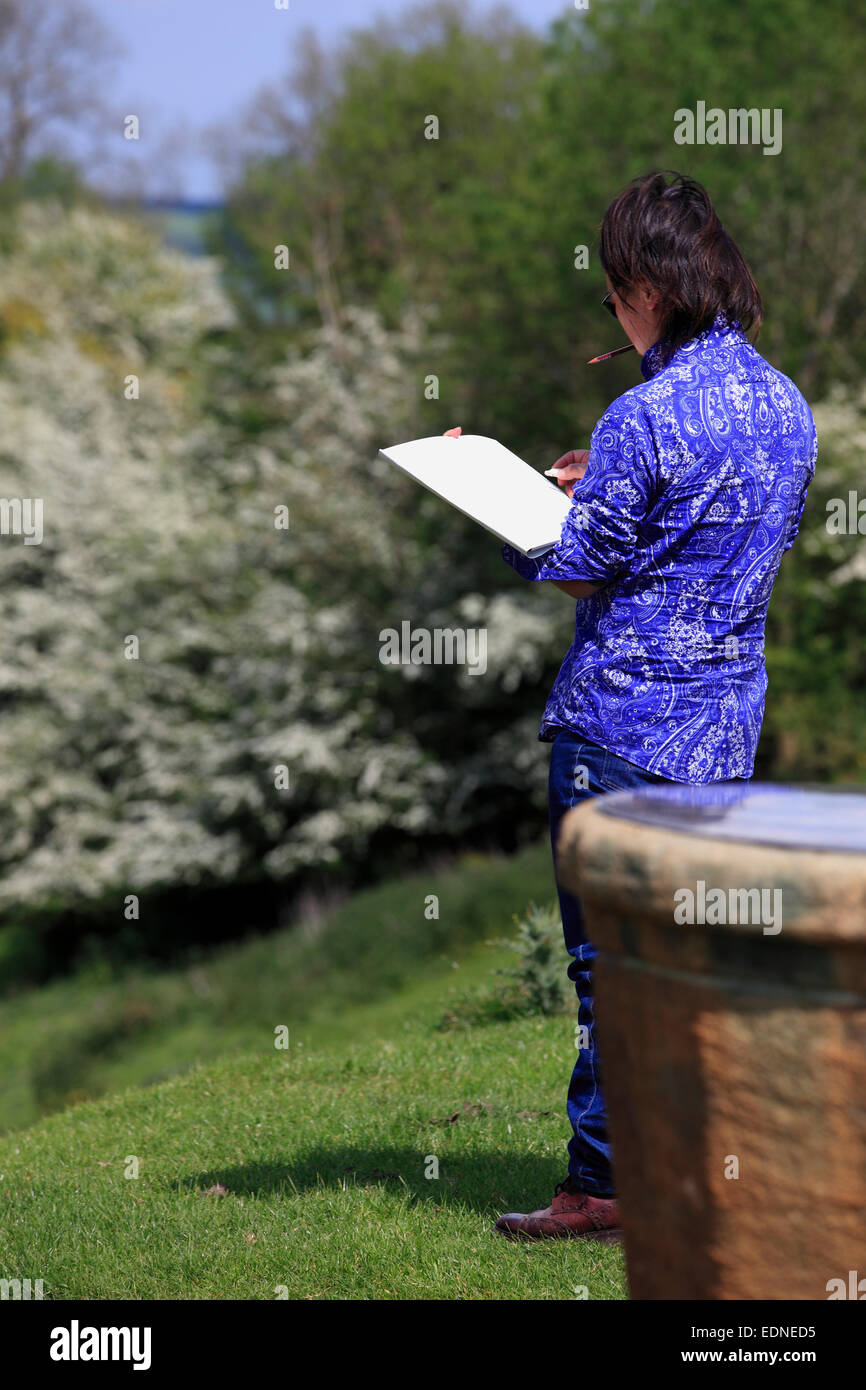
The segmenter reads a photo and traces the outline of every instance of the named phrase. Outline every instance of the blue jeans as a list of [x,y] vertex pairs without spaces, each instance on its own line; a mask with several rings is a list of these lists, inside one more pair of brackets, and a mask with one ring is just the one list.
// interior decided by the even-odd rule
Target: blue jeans
[[[597,1047],[593,999],[592,963],[597,950],[585,937],[583,911],[580,900],[557,885],[566,949],[572,960],[566,973],[574,983],[579,1001],[578,1023],[581,1027],[580,1040],[586,1040],[589,1046],[579,1049],[568,1092],[567,1110],[573,1133],[568,1146],[570,1178],[581,1191],[600,1197],[614,1196],[614,1188],[599,1056]],[[553,741],[549,773],[550,832],[554,852],[560,824],[564,814],[583,799],[607,792],[663,783],[669,780],[644,770],[572,732],[561,730]]]

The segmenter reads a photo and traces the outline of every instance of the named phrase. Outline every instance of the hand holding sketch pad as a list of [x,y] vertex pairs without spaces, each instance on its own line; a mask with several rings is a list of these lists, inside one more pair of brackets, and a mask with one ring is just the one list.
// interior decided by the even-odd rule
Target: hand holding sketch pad
[[437,435],[381,449],[379,454],[529,558],[533,558],[552,548],[558,541],[570,503],[564,492],[545,480],[544,476],[496,441],[485,436],[465,435],[454,437]]

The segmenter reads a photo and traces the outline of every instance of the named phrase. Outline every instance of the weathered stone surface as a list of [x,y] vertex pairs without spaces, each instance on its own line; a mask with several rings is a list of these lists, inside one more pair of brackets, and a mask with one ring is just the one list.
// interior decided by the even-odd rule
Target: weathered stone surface
[[[559,878],[585,902],[588,933],[599,949],[596,977],[599,1046],[632,1297],[646,1299],[826,1299],[828,1280],[866,1277],[866,855],[717,840],[615,816],[617,796],[581,804],[565,818],[559,845]],[[674,919],[674,894],[700,881],[709,887],[782,889],[782,929],[769,935],[761,922],[679,925]]]

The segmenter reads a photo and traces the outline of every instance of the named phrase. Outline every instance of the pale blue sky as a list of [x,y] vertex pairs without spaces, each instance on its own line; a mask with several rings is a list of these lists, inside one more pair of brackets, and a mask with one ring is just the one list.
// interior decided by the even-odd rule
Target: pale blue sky
[[[408,8],[407,0],[289,0],[289,11],[275,9],[274,0],[88,0],[91,7],[120,40],[126,51],[116,68],[116,78],[105,95],[125,113],[134,111],[164,134],[180,127],[191,137],[200,128],[233,118],[262,84],[281,76],[288,66],[293,38],[304,28],[312,28],[326,44],[355,28],[361,28],[378,14],[395,14]],[[173,163],[174,173],[166,173],[167,191],[193,198],[219,197],[221,191],[216,170],[204,156],[194,154],[192,137],[189,149]],[[507,7],[526,24],[540,29],[571,8],[568,0],[516,0]],[[482,13],[490,7],[476,0],[473,10]],[[137,154],[146,158],[147,146],[143,138]]]

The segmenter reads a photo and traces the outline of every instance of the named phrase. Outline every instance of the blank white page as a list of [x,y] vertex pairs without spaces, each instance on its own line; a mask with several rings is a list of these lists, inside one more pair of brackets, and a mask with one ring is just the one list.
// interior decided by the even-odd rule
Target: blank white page
[[438,435],[381,449],[379,453],[433,492],[529,557],[543,553],[557,543],[571,502],[562,490],[494,439],[468,434],[454,438]]

